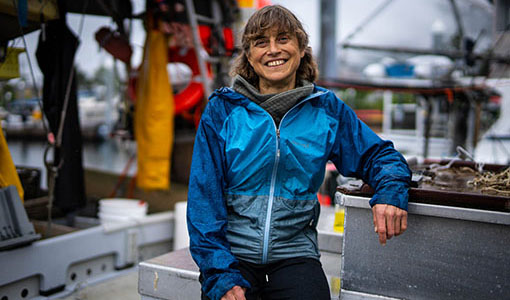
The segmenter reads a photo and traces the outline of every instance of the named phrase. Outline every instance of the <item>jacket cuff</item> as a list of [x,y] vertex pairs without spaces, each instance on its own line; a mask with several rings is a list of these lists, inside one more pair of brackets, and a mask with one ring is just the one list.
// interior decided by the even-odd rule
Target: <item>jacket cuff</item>
[[237,285],[238,286],[247,288],[251,288],[250,283],[239,273],[224,273],[222,274],[216,275],[217,277],[216,281],[213,286],[209,291],[205,291],[205,293],[210,300],[220,300],[225,294],[227,292],[232,288]]
[[377,191],[369,202],[371,207],[377,204],[386,204],[395,206],[407,211],[408,209],[408,188],[403,186],[397,186],[399,187],[394,187],[389,191]]

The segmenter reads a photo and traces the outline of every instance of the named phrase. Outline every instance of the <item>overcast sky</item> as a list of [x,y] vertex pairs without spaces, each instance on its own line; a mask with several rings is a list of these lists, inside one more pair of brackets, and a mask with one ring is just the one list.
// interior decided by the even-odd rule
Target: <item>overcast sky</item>
[[[449,0],[393,0],[384,10],[364,26],[362,30],[351,39],[351,43],[385,46],[401,46],[423,48],[430,48],[432,43],[431,34],[432,24],[438,20],[444,24],[445,33],[448,37],[455,33],[456,27]],[[76,56],[77,66],[89,74],[93,74],[101,65],[109,66],[113,63],[111,57],[104,50],[100,50],[94,38],[94,33],[102,26],[113,25],[109,18],[92,16],[85,16],[83,32],[79,35],[81,43]],[[336,39],[338,44],[378,8],[387,0],[337,0],[337,6]],[[457,1],[460,7],[466,34],[475,39],[483,27],[488,33],[479,41],[482,48],[487,47],[491,38],[492,19],[491,18],[492,8],[486,0]],[[310,36],[310,43],[315,53],[319,52],[320,36],[320,0],[273,0],[271,3],[284,5],[293,11],[303,23]],[[134,50],[134,55],[132,60],[134,67],[140,63],[145,33],[139,21],[135,22],[131,40]],[[40,72],[33,54],[36,48],[38,32],[34,32],[27,36],[28,49],[31,54],[33,65],[40,81]],[[69,26],[78,35],[79,26],[82,16],[71,13],[68,17]],[[21,73],[28,75],[29,70],[25,55],[20,55]],[[134,13],[143,12],[143,0],[135,0],[134,5]],[[349,51],[349,58],[355,59],[362,56],[353,55]],[[17,39],[16,46],[22,46],[21,39]]]

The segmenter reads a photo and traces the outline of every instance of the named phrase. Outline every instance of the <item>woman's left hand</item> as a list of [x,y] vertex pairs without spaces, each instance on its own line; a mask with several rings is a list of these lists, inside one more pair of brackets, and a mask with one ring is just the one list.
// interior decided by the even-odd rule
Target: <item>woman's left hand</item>
[[373,215],[374,230],[379,236],[379,241],[381,245],[385,245],[387,239],[391,239],[393,236],[397,236],[403,233],[407,228],[407,212],[404,210],[392,205],[384,204],[377,204],[372,207]]
[[221,299],[222,300],[246,300],[245,296],[246,288],[244,288],[239,286],[235,286],[229,290]]

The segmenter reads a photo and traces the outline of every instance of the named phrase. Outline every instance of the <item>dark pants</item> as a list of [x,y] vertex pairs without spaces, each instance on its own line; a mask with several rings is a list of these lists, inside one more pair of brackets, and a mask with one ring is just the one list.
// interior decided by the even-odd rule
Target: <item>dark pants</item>
[[[261,265],[240,261],[239,269],[244,278],[250,282],[252,288],[247,291],[246,296],[246,300],[281,300],[285,299],[300,300],[330,300],[331,298],[328,283],[320,262],[318,260],[310,258],[293,258],[270,264],[265,265]],[[203,294],[202,300],[207,299]]]

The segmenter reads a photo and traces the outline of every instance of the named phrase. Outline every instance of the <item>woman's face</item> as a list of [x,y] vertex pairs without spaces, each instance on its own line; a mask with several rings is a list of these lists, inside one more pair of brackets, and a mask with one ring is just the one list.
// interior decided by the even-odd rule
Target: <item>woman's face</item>
[[248,55],[248,60],[250,64],[254,69],[259,78],[259,88],[262,93],[272,93],[292,89],[295,87],[296,72],[300,64],[300,60],[304,55],[304,50],[300,50],[298,41],[295,35],[288,32],[279,32],[276,28],[265,32],[251,43]]

